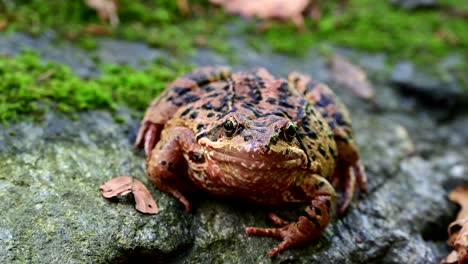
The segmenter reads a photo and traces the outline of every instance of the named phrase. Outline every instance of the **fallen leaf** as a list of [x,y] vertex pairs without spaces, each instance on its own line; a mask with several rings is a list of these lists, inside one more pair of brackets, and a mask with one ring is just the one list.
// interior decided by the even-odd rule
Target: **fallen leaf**
[[177,4],[178,8],[183,15],[187,15],[189,12],[190,11],[189,8],[188,0],[177,0]]
[[368,81],[366,72],[358,66],[352,63],[348,60],[338,55],[333,55],[330,59],[329,63],[331,70],[332,77],[335,81],[351,91],[358,96],[365,99],[372,100],[375,95],[374,89],[371,83]]
[[157,214],[159,211],[159,209],[151,194],[147,188],[138,180],[128,176],[120,176],[110,180],[106,182],[100,186],[102,196],[106,198],[110,198],[118,196],[123,196],[129,193],[133,193],[135,201],[135,208],[139,211],[143,213],[152,214]]
[[112,31],[107,27],[102,25],[94,24],[88,24],[85,28],[84,30],[86,33],[98,35],[108,35],[112,33]]
[[85,0],[85,2],[88,6],[97,11],[98,15],[102,21],[109,21],[109,23],[113,26],[115,26],[119,24],[119,19],[117,13],[117,0]]
[[246,17],[257,17],[263,19],[267,19],[272,18],[284,20],[290,20],[300,29],[304,27],[303,14],[310,2],[310,0],[297,0],[293,1],[287,0],[258,0],[254,1],[250,0],[210,0],[210,2],[220,5],[229,13],[239,14]]
[[449,199],[454,202],[459,204],[461,207],[461,209],[457,216],[456,220],[450,224],[448,230],[449,236],[448,245],[454,249],[446,258],[441,261],[442,264],[463,263],[468,263],[468,185],[458,187],[452,191],[449,195]]
[[57,70],[56,68],[51,68],[53,69],[50,69],[46,71],[37,77],[36,80],[39,82],[41,82],[49,78],[55,74]]
[[458,214],[456,219],[458,220],[460,219],[467,218],[468,216],[468,185],[463,185],[465,186],[460,186],[454,189],[449,195],[449,199],[453,202],[458,203],[461,207],[461,209]]
[[0,19],[0,31],[1,31],[7,27],[8,23],[6,19]]

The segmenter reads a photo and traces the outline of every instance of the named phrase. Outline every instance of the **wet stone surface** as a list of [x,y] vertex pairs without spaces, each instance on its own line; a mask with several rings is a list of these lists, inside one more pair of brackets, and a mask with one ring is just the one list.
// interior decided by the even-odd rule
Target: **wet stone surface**
[[[162,211],[157,215],[145,215],[135,212],[131,196],[110,201],[102,198],[99,192],[99,185],[116,175],[132,175],[150,186],[144,175],[144,154],[140,151],[135,151],[132,145],[139,122],[128,109],[120,108],[118,115],[124,117],[124,124],[116,124],[111,113],[97,111],[80,113],[76,121],[57,114],[49,114],[41,123],[27,121],[0,127],[0,241],[0,259],[2,263],[49,263],[102,262],[121,263],[135,262],[214,263],[437,263],[448,253],[446,227],[456,213],[456,207],[446,199],[447,192],[458,183],[468,182],[468,150],[462,147],[468,142],[468,114],[460,112],[452,114],[450,119],[438,120],[438,112],[390,87],[390,75],[381,72],[383,56],[353,54],[369,71],[369,77],[375,81],[378,107],[354,97],[342,88],[332,85],[351,110],[357,142],[369,176],[369,192],[356,198],[345,217],[334,219],[324,234],[318,241],[285,252],[272,259],[266,253],[279,242],[272,238],[247,236],[244,231],[246,226],[274,227],[267,214],[272,211],[293,221],[302,212],[302,208],[259,206],[251,203],[201,194],[192,196],[194,211],[187,214],[177,200],[151,187],[150,188]],[[314,51],[302,58],[295,59],[247,50],[248,56],[243,58],[233,67],[240,69],[259,64],[267,67],[276,74],[283,74],[296,69],[312,74],[323,80],[330,79],[325,59]],[[83,51],[51,48],[44,44],[44,48],[37,47],[45,59],[53,59],[67,63],[69,58]],[[196,64],[224,64],[227,60],[208,51],[201,51],[192,58]],[[119,61],[138,61],[131,48],[128,53],[123,48]],[[92,71],[92,66],[74,66],[72,58],[70,64],[77,70]],[[0,36],[0,44],[6,44],[9,37]],[[14,52],[4,46],[2,52]],[[126,45],[126,41],[111,45]],[[147,54],[159,54],[156,50]]]

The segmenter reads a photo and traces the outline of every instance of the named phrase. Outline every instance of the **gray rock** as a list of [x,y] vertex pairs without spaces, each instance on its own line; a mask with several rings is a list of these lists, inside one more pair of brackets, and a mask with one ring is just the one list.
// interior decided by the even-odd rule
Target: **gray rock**
[[397,6],[407,9],[412,9],[424,7],[435,7],[440,2],[436,0],[389,0],[390,3]]
[[98,70],[100,60],[109,64],[117,63],[130,65],[137,68],[143,67],[158,57],[164,59],[168,57],[168,53],[160,50],[151,48],[147,45],[142,43],[106,38],[96,38],[96,42],[98,46],[96,50],[88,51],[78,47],[69,41],[62,41],[56,44],[56,34],[52,31],[47,31],[41,35],[35,37],[27,34],[14,32],[6,33],[0,33],[0,53],[16,54],[25,49],[32,49],[36,51],[40,54],[42,59],[63,63],[69,65],[79,76],[94,76],[99,74]]
[[435,67],[430,75],[428,72],[416,67],[412,62],[403,61],[396,64],[391,74],[391,80],[403,93],[415,95],[415,97],[428,104],[442,108],[453,108],[460,105],[464,100],[466,93],[454,78],[448,74],[443,75],[436,72],[446,71],[445,63],[439,67]]
[[[380,112],[372,113],[369,106],[341,90],[342,98],[351,110],[358,144],[369,178],[369,190],[367,194],[358,196],[344,218],[335,217],[323,236],[317,241],[285,252],[272,259],[266,253],[280,241],[270,238],[249,236],[245,234],[245,226],[274,227],[267,215],[272,211],[294,221],[303,211],[302,207],[267,207],[233,199],[224,199],[204,194],[191,196],[195,211],[186,214],[178,201],[150,186],[144,175],[144,155],[131,147],[140,121],[133,118],[129,110],[121,109],[119,114],[125,117],[125,124],[116,124],[109,113],[99,111],[80,113],[76,121],[57,114],[50,114],[42,123],[24,122],[0,127],[0,243],[0,262],[5,263],[122,263],[132,262],[217,263],[436,263],[450,251],[446,245],[446,227],[456,214],[456,206],[446,199],[447,192],[456,185],[468,182],[468,149],[463,147],[468,142],[467,117],[463,115],[443,124],[438,123],[432,110],[422,108],[412,100],[401,96],[382,83],[376,83],[377,101],[381,107]],[[266,66],[275,73],[284,75],[293,69],[315,74],[319,80],[327,80],[328,76],[324,58],[312,51],[300,59],[249,50],[238,44],[239,51],[244,54],[235,68],[248,68],[259,65]],[[135,211],[132,196],[108,201],[100,196],[99,185],[117,175],[131,175],[143,181],[149,188],[162,210],[158,215],[143,215]],[[81,55],[80,51],[71,50],[69,55],[62,49],[50,48],[46,39],[43,47],[30,41],[40,49],[45,58],[51,59],[55,53],[59,61],[73,64],[75,59],[67,60],[62,57]],[[223,64],[228,61],[203,49],[191,59],[198,64]],[[418,72],[404,63],[394,77],[395,81],[414,82]],[[357,59],[370,69],[381,70],[385,57],[360,58],[356,52]],[[4,46],[0,36],[0,49],[14,49],[14,45]],[[116,62],[128,61],[128,57],[121,55]],[[110,46],[118,50],[122,47],[111,41]],[[110,58],[113,52],[103,55],[104,61]],[[447,60],[443,64],[450,66],[453,60]],[[90,65],[83,68],[94,73]]]
[[434,250],[432,238],[439,239],[445,235],[432,233],[445,231],[444,223],[439,225],[440,220],[454,215],[455,207],[446,200],[443,185],[446,178],[440,171],[450,164],[443,160],[436,164],[417,157],[407,158],[414,147],[406,129],[384,117],[360,115],[355,121],[356,136],[369,177],[369,194],[358,197],[346,216],[334,220],[321,239],[309,245],[289,250],[272,259],[267,256],[267,251],[279,241],[271,238],[247,236],[244,231],[246,226],[275,226],[266,218],[270,210],[294,220],[303,208],[280,207],[267,207],[205,195],[193,197],[195,211],[190,214],[184,212],[182,206],[171,197],[150,187],[162,210],[158,215],[143,215],[134,210],[132,196],[110,201],[100,197],[98,188],[101,183],[117,175],[133,175],[149,186],[144,176],[144,156],[133,150],[132,144],[138,121],[131,118],[127,111],[122,110],[127,123],[118,126],[109,114],[101,112],[84,113],[75,121],[52,114],[41,124],[33,124],[26,122],[1,128],[0,137],[0,214],[0,260],[4,263],[32,262],[37,263],[116,262],[160,260],[181,263],[268,263],[272,262],[329,263],[401,263],[411,259],[416,263],[435,263],[440,253]]

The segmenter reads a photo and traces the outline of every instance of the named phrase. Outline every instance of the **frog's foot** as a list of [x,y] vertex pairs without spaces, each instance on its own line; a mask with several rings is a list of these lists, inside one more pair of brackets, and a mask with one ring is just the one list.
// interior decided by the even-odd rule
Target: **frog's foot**
[[133,193],[135,201],[135,209],[143,213],[152,214],[157,214],[159,211],[159,209],[151,194],[147,188],[138,180],[128,176],[122,176],[111,179],[100,186],[102,197],[109,198],[125,195],[129,193]]
[[365,172],[364,168],[361,162],[359,161],[352,167],[355,175],[356,175],[357,183],[361,192],[367,192],[367,176]]
[[247,234],[253,235],[273,237],[281,239],[282,241],[268,253],[272,257],[287,249],[316,239],[320,237],[323,231],[324,231],[330,220],[331,197],[327,195],[320,195],[313,198],[311,206],[306,208],[307,216],[300,216],[297,222],[290,222],[282,219],[273,213],[269,215],[272,221],[276,224],[283,227],[277,228],[269,228],[247,227],[246,230]]
[[149,121],[143,121],[137,135],[137,137],[135,141],[135,147],[138,148],[144,146],[145,154],[149,157],[151,154],[151,152],[158,140],[160,132],[160,127],[157,125]]
[[343,191],[343,196],[340,202],[338,212],[341,215],[343,215],[349,206],[351,202],[356,191],[356,185],[362,193],[367,191],[367,177],[365,173],[362,165],[359,160],[356,164],[345,169],[340,171],[340,176],[343,182],[341,182]]

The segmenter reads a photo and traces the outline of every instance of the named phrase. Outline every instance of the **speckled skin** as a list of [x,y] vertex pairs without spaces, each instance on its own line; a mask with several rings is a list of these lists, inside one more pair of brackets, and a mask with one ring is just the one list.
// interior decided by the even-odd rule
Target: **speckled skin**
[[191,205],[184,195],[199,189],[215,194],[239,197],[265,204],[274,204],[308,202],[305,216],[300,216],[297,222],[288,222],[273,214],[269,216],[281,228],[245,228],[248,234],[276,237],[282,239],[281,243],[270,251],[271,257],[289,247],[318,238],[329,223],[336,194],[332,184],[343,189],[344,193],[339,211],[344,212],[352,199],[357,181],[361,190],[365,190],[366,180],[353,139],[349,116],[346,109],[329,88],[306,75],[291,73],[288,80],[276,78],[263,68],[250,72],[231,73],[230,69],[225,67],[207,67],[196,70],[177,79],[158,97],[151,103],[146,113],[136,140],[136,147],[144,146],[147,156],[147,173],[152,182],[161,190],[171,194],[181,201],[189,212]]

